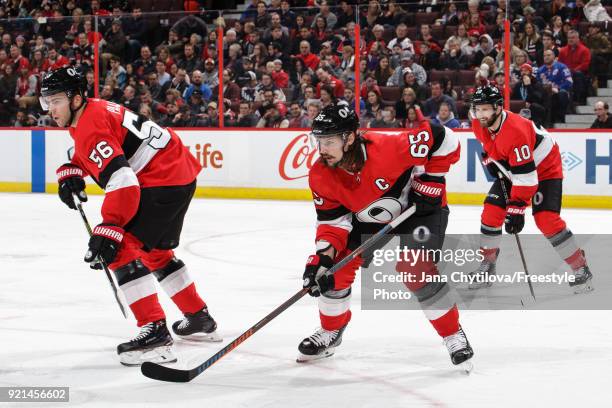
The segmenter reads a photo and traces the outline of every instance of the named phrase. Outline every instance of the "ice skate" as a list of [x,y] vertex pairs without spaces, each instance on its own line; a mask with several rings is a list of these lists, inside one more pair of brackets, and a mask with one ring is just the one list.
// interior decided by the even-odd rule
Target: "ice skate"
[[346,327],[346,325],[339,329],[330,331],[320,328],[313,334],[303,340],[298,346],[299,354],[296,362],[305,362],[329,357],[333,355],[336,347],[340,345],[342,341],[342,334]]
[[217,325],[215,321],[208,312],[208,309],[205,307],[199,311],[192,314],[190,313],[185,313],[183,319],[175,322],[172,326],[172,329],[174,333],[182,338],[193,340],[202,341],[219,342],[223,340],[216,332]]
[[446,346],[453,364],[462,368],[467,373],[471,372],[473,365],[470,360],[474,354],[473,350],[461,326],[456,333],[443,338],[444,345]]
[[117,350],[121,364],[128,366],[140,366],[143,362],[148,361],[160,364],[175,362],[178,360],[172,351],[173,340],[166,326],[165,320],[157,320],[159,321],[149,323],[141,327],[139,335],[127,342],[118,345]]

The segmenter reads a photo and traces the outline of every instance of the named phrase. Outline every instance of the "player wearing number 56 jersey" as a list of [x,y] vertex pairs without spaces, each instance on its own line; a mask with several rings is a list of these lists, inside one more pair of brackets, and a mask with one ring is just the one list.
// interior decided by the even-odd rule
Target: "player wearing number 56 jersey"
[[74,194],[82,201],[86,201],[84,177],[88,175],[106,192],[101,211],[102,222],[94,228],[85,258],[93,267],[100,269],[100,259],[112,270],[142,332],[133,340],[119,345],[118,350],[121,362],[128,365],[139,365],[142,361],[169,362],[176,360],[171,350],[172,338],[166,326],[164,313],[157,298],[155,277],[186,318],[175,323],[172,328],[177,335],[199,337],[210,340],[219,340],[215,334],[216,324],[209,314],[205,303],[199,296],[183,262],[175,257],[173,251],[178,245],[184,217],[195,190],[196,176],[202,168],[172,130],[163,128],[115,103],[82,96],[85,83],[79,68],[67,67],[48,73],[43,80],[41,90],[41,104],[51,115],[59,126],[67,126],[74,141],[74,155],[71,162],[60,166],[57,172],[60,198],[71,208],[75,209]]
[[[591,280],[592,276],[587,265],[584,253],[577,245],[573,236],[560,215],[562,204],[562,182],[563,176],[560,152],[557,144],[545,130],[537,127],[531,121],[509,111],[503,109],[503,98],[498,88],[491,86],[482,86],[475,91],[472,101],[473,131],[483,147],[483,164],[496,179],[485,200],[481,220],[481,249],[485,258],[477,271],[473,272],[476,282],[469,287],[475,289],[490,286],[487,276],[495,273],[495,267],[502,231],[502,226],[505,222],[506,232],[514,234],[520,233],[524,226],[524,215],[528,204],[532,202],[532,210],[536,225],[548,239],[560,256],[574,271],[575,281],[570,283],[576,293],[592,290]],[[498,173],[504,175],[503,179],[498,178]],[[506,201],[504,190],[509,194]]]
[[[452,164],[458,161],[460,153],[459,139],[451,130],[422,120],[420,128],[389,133],[359,131],[357,115],[345,105],[332,105],[323,109],[313,122],[312,138],[320,153],[320,158],[309,171],[309,183],[313,196],[317,216],[316,253],[309,257],[303,277],[305,287],[310,289],[310,294],[318,297],[321,328],[300,343],[298,361],[311,360],[332,355],[342,339],[342,335],[351,317],[350,304],[351,284],[360,265],[369,263],[371,256],[358,257],[352,262],[332,275],[327,273],[330,268],[359,245],[364,234],[373,234],[412,205],[416,206],[415,214],[399,225],[394,232],[411,238],[415,231],[427,231],[429,239],[419,244],[405,238],[401,244],[412,248],[441,249],[449,215],[445,190],[445,176]],[[418,300],[425,315],[446,344],[453,363],[460,364],[471,358],[473,352],[460,325],[457,307],[448,294],[448,285],[430,277],[438,274],[436,259],[422,257],[416,260],[400,260],[394,265],[397,271],[414,277],[404,283]]]

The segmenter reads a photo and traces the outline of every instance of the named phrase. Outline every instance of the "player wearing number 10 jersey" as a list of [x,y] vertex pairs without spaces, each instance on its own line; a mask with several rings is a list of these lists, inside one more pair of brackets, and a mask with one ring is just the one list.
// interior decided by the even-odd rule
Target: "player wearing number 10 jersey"
[[43,79],[41,90],[41,105],[48,110],[58,126],[68,126],[75,147],[72,162],[61,165],[57,171],[60,197],[71,209],[77,209],[73,197],[86,202],[84,177],[88,175],[106,192],[101,211],[102,222],[94,228],[84,260],[99,270],[101,259],[112,271],[142,331],[136,338],[117,347],[120,361],[127,365],[138,365],[144,361],[169,362],[176,360],[171,349],[173,340],[166,326],[164,313],[158,300],[154,276],[186,318],[171,326],[177,335],[201,338],[205,340],[219,340],[215,333],[216,323],[209,314],[205,303],[199,296],[183,262],[175,257],[173,251],[178,245],[184,217],[195,190],[197,175],[202,168],[172,130],[163,128],[115,103],[82,96],[85,82],[79,68],[65,67],[49,73]]
[[[321,156],[310,170],[309,179],[317,216],[316,240],[316,252],[308,258],[303,278],[305,288],[318,299],[321,328],[300,343],[298,362],[330,356],[341,342],[343,333],[351,317],[350,304],[351,286],[358,268],[369,263],[372,254],[360,256],[333,274],[326,273],[337,262],[361,244],[362,235],[375,233],[406,209],[414,205],[417,211],[393,231],[401,236],[401,247],[433,249],[442,249],[449,214],[445,190],[445,176],[452,164],[458,161],[460,153],[459,141],[453,130],[421,120],[420,128],[390,133],[358,130],[357,115],[344,104],[327,106],[313,121],[312,138]],[[472,357],[473,352],[460,325],[457,307],[449,295],[449,286],[438,278],[437,260],[429,257],[416,257],[416,259],[400,259],[392,266],[405,277],[404,283],[418,301],[425,315],[439,335],[443,338],[454,364],[461,364]],[[422,232],[426,239],[414,243],[414,232]]]
[[473,131],[483,147],[483,164],[496,179],[485,200],[481,220],[481,249],[484,259],[478,270],[473,273],[475,279],[469,288],[476,289],[491,286],[488,275],[494,275],[503,225],[509,234],[519,234],[524,226],[524,214],[529,203],[533,203],[532,210],[536,225],[547,238],[562,259],[572,268],[575,280],[569,283],[576,294],[593,290],[592,277],[583,250],[579,248],[573,235],[560,215],[562,204],[562,183],[563,175],[561,157],[558,145],[544,129],[538,128],[529,120],[503,109],[503,98],[498,88],[488,85],[477,88],[472,99]]

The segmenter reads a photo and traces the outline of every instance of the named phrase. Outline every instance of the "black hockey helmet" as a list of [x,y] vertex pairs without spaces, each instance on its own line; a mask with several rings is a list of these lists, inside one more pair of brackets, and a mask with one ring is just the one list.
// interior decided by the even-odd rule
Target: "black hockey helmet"
[[[85,91],[87,87],[85,76],[80,67],[72,66],[67,66],[51,71],[44,75],[41,85],[41,94],[39,98],[40,104],[43,110],[48,111],[49,107],[48,97],[62,92],[66,94],[69,103],[70,115],[68,124],[72,124],[75,113],[84,106],[86,102],[85,97]],[[75,108],[72,107],[72,101],[75,95],[79,95],[84,98],[79,107]]]
[[484,85],[477,88],[472,97],[472,106],[487,104],[491,104],[495,109],[498,106],[503,106],[504,101],[503,96],[498,88],[494,86],[490,85]]
[[67,94],[69,98],[77,94],[83,95],[86,88],[86,80],[80,67],[68,66],[51,71],[44,75],[41,86],[41,96],[44,97],[63,92]]
[[334,136],[336,135],[346,137],[352,132],[356,132],[359,126],[359,121],[355,112],[346,103],[330,104],[322,110],[314,119],[312,125],[312,136],[316,138],[323,137]]

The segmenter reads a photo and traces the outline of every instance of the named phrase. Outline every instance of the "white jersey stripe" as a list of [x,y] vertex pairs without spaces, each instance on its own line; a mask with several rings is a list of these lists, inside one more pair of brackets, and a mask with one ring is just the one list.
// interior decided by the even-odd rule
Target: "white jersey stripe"
[[128,163],[133,170],[135,174],[138,174],[152,159],[158,152],[159,150],[154,148],[149,145],[149,139],[145,139],[140,145],[136,151],[133,156],[128,159]]
[[132,168],[128,167],[121,167],[112,174],[108,181],[106,185],[105,191],[107,193],[123,188],[133,186],[139,186],[139,183],[137,177]]
[[349,213],[332,220],[322,221],[318,220],[316,224],[317,229],[321,225],[328,225],[336,227],[341,228],[350,232],[351,232],[353,228],[352,221],[352,213]]
[[538,185],[538,178],[537,171],[535,170],[531,172],[524,174],[512,174],[512,184],[515,186],[533,186]]
[[435,152],[432,153],[432,157],[441,156],[446,156],[456,151],[459,146],[459,139],[453,130],[444,126],[444,131],[445,135],[442,143]]
[[190,285],[193,281],[187,272],[186,266],[184,266],[163,279],[160,284],[169,297],[172,297],[185,288]]
[[328,298],[324,296],[318,296],[318,302],[319,310],[323,315],[328,316],[338,316],[348,311],[350,307],[350,303],[351,295],[347,295],[349,296],[339,299]]
[[555,145],[556,143],[552,137],[548,132],[540,130],[533,125],[536,133],[543,137],[542,141],[540,143],[537,148],[533,152],[533,160],[537,166],[546,158]]
[[151,274],[146,275],[120,286],[120,288],[122,291],[128,304],[130,305],[146,297],[157,293],[155,284],[155,280]]

